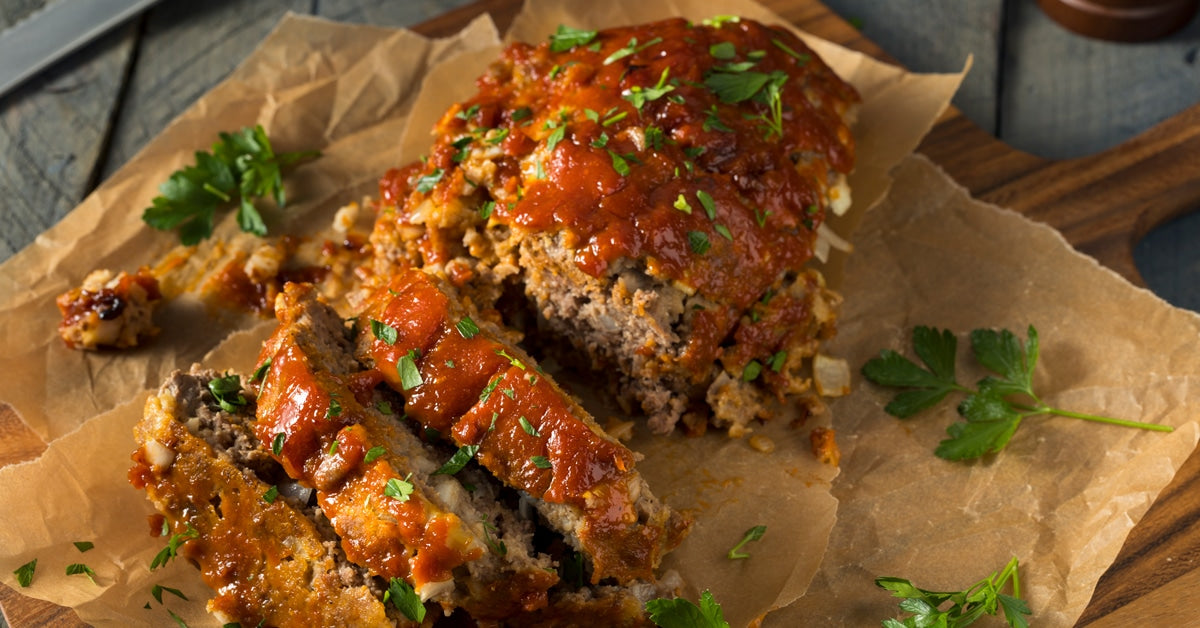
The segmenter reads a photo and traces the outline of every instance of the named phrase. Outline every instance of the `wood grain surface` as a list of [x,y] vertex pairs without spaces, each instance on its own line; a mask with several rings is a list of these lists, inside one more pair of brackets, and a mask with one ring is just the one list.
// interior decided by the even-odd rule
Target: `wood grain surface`
[[[1136,283],[1141,281],[1132,262],[1132,246],[1141,235],[1163,221],[1200,206],[1200,182],[1190,166],[1200,160],[1200,104],[1186,110],[1133,139],[1095,156],[1063,161],[1051,161],[1009,148],[952,108],[935,127],[920,149],[978,197],[1014,209],[1059,228],[1071,243]],[[1200,614],[1200,601],[1193,593],[1200,584],[1200,529],[1192,529],[1200,517],[1200,455],[1193,454],[1132,533],[1111,568],[1102,578],[1078,625],[1121,626],[1152,620],[1168,626],[1191,625]],[[851,48],[882,58],[888,57],[861,32],[817,2],[805,0],[759,0],[802,28]],[[0,585],[0,605],[13,628],[32,626],[74,627],[81,623],[70,610],[26,598]],[[432,19],[415,29],[429,35],[451,34],[480,12],[490,12],[502,28],[511,20],[521,0],[483,0]],[[0,409],[0,466],[34,458],[46,447],[6,406]],[[247,51],[267,30],[266,19],[249,14],[245,25],[226,36],[245,36]],[[157,90],[187,87],[168,78],[165,84],[140,84],[134,76],[127,98],[153,98]],[[113,33],[112,55],[137,53],[120,51],[126,34]],[[167,72],[187,66],[186,60],[166,59]],[[203,10],[176,5],[175,11],[197,11],[196,19],[203,19]],[[169,96],[190,102],[198,92]],[[173,35],[168,31],[157,35],[166,47]],[[115,124],[140,125],[141,120],[125,120]],[[161,125],[156,121],[146,123],[147,130]],[[135,27],[153,30],[153,23]]]

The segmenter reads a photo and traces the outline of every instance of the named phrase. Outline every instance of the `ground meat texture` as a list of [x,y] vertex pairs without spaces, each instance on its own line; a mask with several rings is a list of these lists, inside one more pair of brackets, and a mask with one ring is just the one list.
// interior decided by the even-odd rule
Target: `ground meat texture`
[[[190,374],[176,373],[147,403],[144,418],[134,429],[138,445],[129,477],[136,487],[144,490],[168,523],[169,533],[189,539],[180,546],[179,555],[197,564],[206,583],[216,591],[207,608],[223,622],[238,622],[242,625],[303,626],[345,624],[367,626],[389,626],[407,623],[398,612],[386,613],[378,583],[346,559],[319,511],[283,496],[271,501],[264,497],[273,487],[253,470],[234,461],[247,459],[255,440],[247,425],[252,418],[253,405],[246,406],[246,415],[221,412],[206,385],[218,374],[199,370]],[[264,469],[268,475],[282,476],[281,470]]]
[[[833,334],[837,297],[805,265],[813,255],[827,211],[843,211],[849,202],[844,176],[854,167],[854,144],[849,128],[859,96],[794,35],[747,20],[708,26],[677,20],[600,31],[592,42],[559,52],[543,45],[513,44],[478,82],[478,94],[448,110],[435,129],[436,139],[425,164],[391,172],[381,183],[383,206],[372,237],[381,267],[401,259],[443,275],[480,303],[496,297],[496,281],[519,285],[548,330],[613,377],[627,406],[641,406],[655,431],[668,432],[684,414],[711,405],[712,383],[724,372],[767,400],[789,395],[804,376],[751,378],[743,372],[752,361],[762,365],[776,355],[813,356],[812,343]],[[798,283],[811,289],[792,309],[759,326],[764,298]],[[750,418],[717,414],[714,423],[741,432]],[[773,329],[795,322],[795,332],[778,334]]]
[[[444,462],[443,454],[437,453],[402,424],[371,405],[372,390],[382,377],[378,372],[365,370],[353,357],[342,319],[327,305],[318,301],[313,286],[289,283],[275,305],[281,326],[265,345],[260,360],[264,368],[255,427],[260,442],[280,442],[271,452],[293,478],[316,489],[316,498],[335,529],[349,558],[384,579],[405,578],[421,596],[450,609],[461,607],[478,619],[506,617],[545,607],[547,590],[559,580],[548,558],[534,554],[528,543],[529,532],[498,524],[515,516],[476,507],[456,477],[434,473]],[[494,550],[502,543],[506,552]]]
[[109,270],[97,270],[88,275],[81,286],[59,296],[56,301],[62,317],[58,330],[61,337],[70,348],[92,350],[102,348],[125,349],[135,347],[142,341],[155,335],[158,331],[153,322],[153,311],[162,297],[157,280],[144,268],[133,274],[122,272],[115,275]]
[[686,529],[686,521],[654,498],[642,477],[633,469],[637,456],[603,431],[580,405],[544,374],[527,354],[480,327],[457,302],[450,287],[418,269],[409,269],[393,276],[366,299],[358,324],[358,351],[363,360],[372,363],[384,381],[405,394],[405,415],[463,447],[477,447],[476,460],[501,482],[532,497],[536,507],[551,528],[559,532],[590,558],[594,566],[593,582],[612,577],[622,582],[651,578],[663,555],[679,543]]

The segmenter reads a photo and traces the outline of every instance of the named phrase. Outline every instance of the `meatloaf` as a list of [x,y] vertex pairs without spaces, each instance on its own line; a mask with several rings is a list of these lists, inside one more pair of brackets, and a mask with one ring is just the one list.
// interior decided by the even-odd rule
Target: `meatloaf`
[[[482,308],[495,307],[512,323],[536,332],[609,379],[625,408],[641,408],[654,431],[669,432],[681,418],[698,430],[707,418],[737,435],[752,419],[772,416],[780,402],[791,400],[811,412],[822,406],[812,386],[812,359],[834,331],[839,299],[808,261],[828,243],[825,216],[845,211],[850,201],[846,177],[855,162],[850,127],[859,96],[798,38],[786,30],[736,18],[697,23],[674,19],[650,24],[589,32],[563,28],[540,46],[515,42],[477,81],[478,93],[448,110],[435,127],[433,144],[424,161],[391,171],[380,182],[380,213],[372,235],[376,272],[387,275],[396,264],[412,264],[447,278]],[[519,323],[523,312],[533,312],[532,324]]]

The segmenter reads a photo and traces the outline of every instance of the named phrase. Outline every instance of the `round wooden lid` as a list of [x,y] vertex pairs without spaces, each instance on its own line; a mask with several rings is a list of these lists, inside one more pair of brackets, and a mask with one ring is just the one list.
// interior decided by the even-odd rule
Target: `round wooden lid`
[[1194,15],[1200,0],[1037,0],[1045,13],[1065,28],[1085,36],[1114,41],[1131,42],[1146,41],[1163,37],[1186,25]]

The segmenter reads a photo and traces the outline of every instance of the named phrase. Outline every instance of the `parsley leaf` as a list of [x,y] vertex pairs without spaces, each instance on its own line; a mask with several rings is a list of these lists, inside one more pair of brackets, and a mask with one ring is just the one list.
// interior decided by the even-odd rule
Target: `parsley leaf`
[[373,336],[389,345],[394,345],[398,339],[398,330],[394,327],[390,325],[374,319],[370,319],[370,326]]
[[316,151],[288,152],[276,155],[262,126],[244,128],[233,133],[220,133],[210,152],[196,151],[195,156],[196,163],[174,172],[159,187],[159,194],[143,212],[142,219],[151,227],[161,230],[179,229],[181,243],[190,246],[211,236],[216,210],[238,200],[237,220],[241,230],[261,236],[267,235],[266,225],[252,201],[269,195],[281,209],[287,204],[282,181],[282,168],[321,155]]
[[759,525],[751,528],[746,531],[742,539],[728,552],[727,557],[730,559],[741,559],[748,558],[749,554],[741,551],[742,547],[750,542],[760,540],[766,532],[766,526]]
[[411,473],[403,480],[396,478],[392,478],[387,481],[384,492],[385,496],[390,497],[401,502],[407,502],[415,489],[414,485],[407,479],[411,477]]
[[94,570],[87,565],[82,563],[74,563],[66,566],[65,571],[65,575],[77,575],[82,574],[87,576],[95,585],[96,583]]
[[[161,550],[152,561],[150,568],[152,571],[157,568],[166,565],[169,561],[177,556],[179,547],[186,542],[199,537],[199,532],[188,523],[185,532],[172,535],[168,541],[167,546]],[[164,530],[167,530],[167,523],[164,522]]]
[[952,391],[967,394],[957,407],[957,412],[966,421],[953,423],[947,430],[948,438],[940,442],[934,453],[947,460],[963,460],[976,458],[1003,450],[1026,417],[1037,415],[1052,415],[1163,432],[1174,431],[1168,426],[1075,412],[1052,407],[1042,402],[1032,389],[1033,374],[1039,354],[1039,342],[1036,329],[1030,324],[1024,344],[1009,330],[976,329],[970,335],[973,354],[979,363],[995,373],[980,380],[973,389],[958,384],[955,375],[957,340],[952,333],[921,326],[913,329],[913,349],[928,368],[924,369],[892,350],[886,350],[863,366],[862,372],[867,379],[879,385],[903,388],[884,409],[898,418],[907,418],[942,401]]
[[451,458],[432,474],[435,475],[442,474],[449,475],[453,475],[465,467],[468,462],[476,455],[479,449],[480,445],[467,445],[459,448]]
[[247,405],[247,401],[241,393],[240,377],[234,374],[215,378],[208,382],[208,387],[222,410],[231,413],[236,413],[240,407]]
[[[900,609],[910,614],[905,620],[887,619],[881,623],[886,628],[920,628],[929,627],[960,628],[969,625],[985,614],[996,615],[998,610],[1002,610],[1007,624],[1013,628],[1028,628],[1028,622],[1025,616],[1032,614],[1028,604],[1020,598],[1020,584],[1018,574],[1018,561],[1014,556],[1000,573],[995,572],[963,591],[947,592],[932,591],[919,588],[906,579],[891,577],[875,578],[876,585],[891,592],[894,597],[901,598]],[[1011,588],[1011,595],[1001,592],[1007,588]],[[950,606],[940,610],[949,601]]]
[[725,621],[721,607],[715,600],[710,591],[706,590],[701,594],[699,606],[684,598],[665,599],[661,598],[648,601],[645,606],[647,612],[654,623],[661,628],[728,628],[729,624]]
[[411,350],[397,361],[397,369],[401,384],[402,390],[407,391],[423,383],[423,379],[415,363],[416,354],[416,350]]
[[385,595],[385,603],[390,600],[394,606],[398,609],[409,619],[420,624],[425,616],[426,610],[419,596],[411,586],[401,578],[393,577],[390,581],[389,588]]
[[657,83],[654,87],[649,87],[633,86],[622,92],[622,98],[634,105],[634,107],[640,111],[646,103],[659,99],[675,89],[675,87],[666,83],[670,69],[669,66],[663,70]]
[[13,573],[16,576],[18,584],[23,588],[27,588],[31,585],[36,568],[37,563],[37,559],[33,559],[17,568]]
[[554,34],[550,35],[550,43],[549,48],[551,52],[563,52],[569,50],[574,47],[586,45],[592,41],[597,35],[597,31],[593,30],[585,30],[577,29],[560,24]]
[[376,446],[369,449],[364,456],[364,463],[370,463],[386,453],[386,449],[381,446]]

